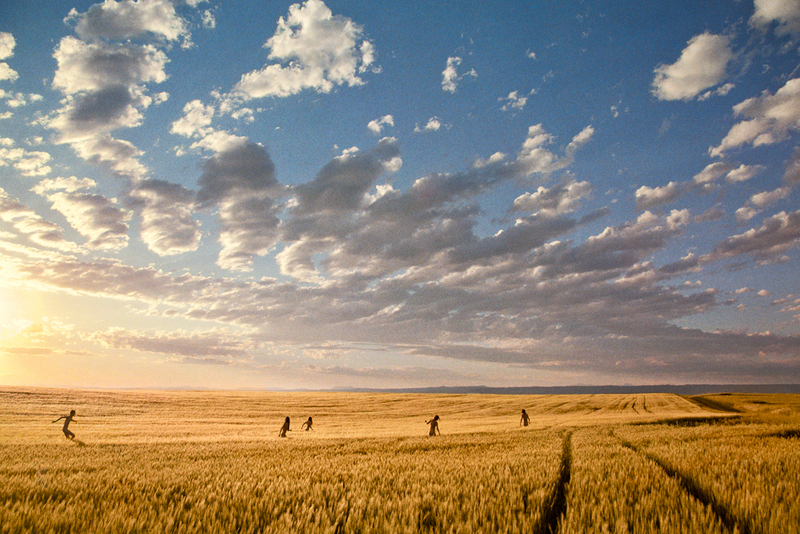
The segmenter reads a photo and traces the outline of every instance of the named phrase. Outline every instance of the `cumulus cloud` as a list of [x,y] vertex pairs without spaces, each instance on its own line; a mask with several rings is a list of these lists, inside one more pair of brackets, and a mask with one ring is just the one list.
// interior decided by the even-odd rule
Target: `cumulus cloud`
[[466,76],[477,77],[477,72],[473,69],[461,75],[458,74],[458,68],[461,64],[463,60],[461,57],[456,56],[452,56],[447,58],[445,69],[442,72],[442,80],[441,85],[444,92],[455,93],[459,82]]
[[514,200],[513,207],[514,211],[525,211],[535,213],[541,212],[548,215],[556,215],[571,212],[579,207],[581,200],[587,197],[592,191],[591,183],[584,181],[580,182],[570,181],[551,188],[540,187],[535,193],[525,193]]
[[673,202],[678,198],[684,194],[684,187],[680,184],[674,182],[670,182],[665,186],[652,188],[647,186],[641,186],[635,193],[635,200],[637,208],[641,210],[651,209],[655,207]]
[[14,140],[7,138],[0,138],[0,167],[7,166],[12,166],[16,169],[24,176],[41,176],[51,173],[51,168],[48,164],[51,159],[50,154],[40,151],[30,151],[15,146]]
[[58,142],[70,144],[80,156],[86,160],[107,165],[115,172],[135,180],[142,178],[146,170],[138,159],[140,153],[132,143],[112,137],[114,130],[137,127],[142,122],[144,109],[166,100],[165,93],[148,94],[148,84],[157,84],[166,80],[165,67],[168,59],[161,47],[174,40],[189,37],[185,22],[178,16],[172,3],[162,0],[138,2],[106,0],[101,4],[96,4],[83,13],[72,10],[67,20],[74,21],[77,38],[69,35],[61,40],[54,53],[58,66],[51,86],[65,95],[64,106],[45,121],[49,127],[59,132]]
[[517,110],[523,110],[527,102],[527,97],[519,95],[518,91],[511,91],[506,97],[502,97],[497,100],[501,102],[505,102],[501,108],[502,111]]
[[783,179],[785,183],[792,186],[800,184],[800,147],[796,148],[788,162],[787,161]]
[[441,129],[443,125],[440,119],[436,116],[429,118],[425,125],[421,126],[421,127],[417,124],[414,129],[414,133],[421,133],[426,132],[437,131]]
[[203,172],[199,180],[200,189],[197,193],[197,203],[202,208],[218,208],[218,218],[220,225],[220,242],[223,247],[217,263],[224,268],[238,270],[251,270],[254,256],[265,255],[276,242],[280,219],[276,216],[277,206],[275,199],[281,194],[282,188],[275,176],[275,167],[266,149],[252,142],[233,145],[230,149],[221,151],[204,163]]
[[555,142],[555,137],[547,132],[540,123],[529,128],[527,136],[517,156],[516,164],[521,174],[526,175],[537,173],[549,173],[560,170],[572,165],[576,151],[585,144],[589,142],[594,133],[593,126],[587,126],[573,138],[564,151],[564,156],[560,157],[555,153],[545,148]]
[[194,100],[186,103],[183,109],[184,116],[176,121],[171,125],[170,132],[174,134],[181,135],[185,137],[202,137],[212,132],[211,125],[215,112],[214,106],[209,105],[205,105],[199,100]]
[[0,220],[10,222],[17,231],[27,236],[36,244],[65,251],[69,251],[76,248],[74,244],[65,239],[63,229],[59,226],[42,218],[31,209],[24,205],[17,199],[10,196],[4,189],[0,188]]
[[305,213],[327,211],[352,211],[361,207],[365,200],[365,196],[379,176],[388,172],[396,172],[402,164],[399,151],[398,139],[388,137],[382,139],[374,148],[367,152],[352,150],[347,151],[324,166],[313,180],[296,188],[300,211]]
[[713,254],[720,257],[727,257],[745,254],[749,254],[761,259],[774,257],[783,254],[797,245],[800,238],[800,211],[788,213],[783,211],[764,220],[762,226],[758,229],[753,228],[742,234],[732,236],[724,240],[714,248]]
[[755,0],[754,3],[755,10],[749,21],[750,25],[766,31],[774,24],[775,26],[775,33],[780,36],[789,35],[796,37],[800,36],[800,3],[796,0]]
[[790,80],[773,95],[766,90],[761,96],[748,99],[733,107],[734,115],[745,118],[733,126],[718,146],[709,148],[709,153],[713,156],[720,156],[730,150],[749,144],[755,147],[777,143],[786,139],[790,132],[800,130],[800,77]]
[[[12,34],[8,32],[0,32],[0,60],[4,60],[12,57],[16,42]],[[10,67],[5,61],[0,61],[0,81],[15,81],[18,77],[18,73]]]
[[394,126],[394,119],[392,115],[386,115],[378,119],[373,120],[368,123],[367,128],[373,133],[377,135],[381,133],[385,125],[386,126]]
[[99,194],[56,192],[47,196],[53,208],[61,213],[75,230],[89,239],[85,246],[94,249],[119,249],[128,245],[128,223],[131,217],[131,213],[119,207],[116,201]]
[[162,256],[177,254],[197,249],[200,243],[201,234],[199,222],[193,217],[195,194],[182,186],[164,181],[151,179],[138,182],[128,194],[141,218],[139,226],[140,235],[150,250]]
[[186,24],[177,14],[172,2],[165,0],[154,0],[143,2],[106,0],[101,4],[96,4],[88,9],[86,13],[80,14],[73,7],[66,21],[76,20],[75,32],[82,38],[89,40],[99,39],[116,40],[128,40],[149,34],[170,41],[177,40],[187,33]]
[[360,76],[366,72],[379,70],[374,64],[374,48],[371,42],[363,38],[363,29],[347,17],[336,15],[320,0],[308,0],[304,3],[291,5],[288,16],[279,18],[275,34],[266,42],[265,47],[270,49],[269,59],[277,62],[266,65],[260,69],[244,74],[234,89],[235,97],[246,100],[267,97],[287,97],[305,90],[327,93],[339,85],[358,86],[366,82]]
[[652,84],[652,92],[660,100],[691,100],[707,89],[721,83],[727,75],[727,65],[734,57],[728,36],[716,35],[707,32],[696,36],[689,40],[680,57],[674,64],[660,65],[654,69],[655,77]]

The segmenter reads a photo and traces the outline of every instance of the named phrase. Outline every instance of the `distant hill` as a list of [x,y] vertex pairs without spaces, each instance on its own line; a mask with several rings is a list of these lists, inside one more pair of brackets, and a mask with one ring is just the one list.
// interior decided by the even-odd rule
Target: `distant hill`
[[718,393],[800,393],[800,384],[687,384],[683,385],[646,385],[566,386],[541,387],[537,386],[521,387],[456,386],[452,387],[443,386],[439,387],[413,388],[377,388],[359,387],[337,388],[330,391],[355,392],[418,393],[471,394],[537,395],[542,394],[625,394],[648,393],[673,393],[683,395],[694,395]]

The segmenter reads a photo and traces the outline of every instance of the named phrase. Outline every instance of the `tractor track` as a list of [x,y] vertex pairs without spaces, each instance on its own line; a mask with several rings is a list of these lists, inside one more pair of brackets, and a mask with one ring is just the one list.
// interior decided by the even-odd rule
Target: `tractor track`
[[729,531],[744,534],[761,534],[759,530],[754,530],[747,522],[739,518],[724,505],[709,491],[703,488],[690,476],[671,466],[658,457],[617,436],[623,446],[648,459],[658,466],[671,478],[677,481],[680,486],[696,500],[709,507]]

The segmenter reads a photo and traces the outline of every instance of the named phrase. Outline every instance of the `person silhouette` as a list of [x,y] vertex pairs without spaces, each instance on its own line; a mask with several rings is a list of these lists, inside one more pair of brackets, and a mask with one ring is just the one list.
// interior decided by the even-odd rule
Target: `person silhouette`
[[528,414],[526,413],[525,409],[522,409],[520,424],[520,426],[526,426],[526,428],[529,424],[530,418]]
[[440,434],[439,428],[438,425],[439,417],[440,416],[436,415],[430,420],[425,423],[430,425],[429,436],[434,436],[438,433]]
[[286,437],[286,433],[287,431],[291,431],[290,426],[290,418],[287,416],[283,425],[280,429],[279,432],[279,437]]
[[312,418],[313,417],[309,416],[307,421],[305,422],[301,425],[301,429],[305,428],[306,431],[313,430],[312,426],[313,424]]
[[66,438],[72,440],[75,438],[75,434],[69,430],[69,426],[72,421],[73,423],[74,416],[76,415],[76,411],[73,408],[67,416],[62,416],[57,419],[53,421],[53,423],[57,422],[62,419],[66,420],[65,421],[62,430]]

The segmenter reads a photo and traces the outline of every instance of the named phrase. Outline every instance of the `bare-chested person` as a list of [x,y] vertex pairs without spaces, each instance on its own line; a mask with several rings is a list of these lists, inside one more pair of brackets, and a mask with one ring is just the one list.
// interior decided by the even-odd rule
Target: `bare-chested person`
[[287,431],[291,431],[290,426],[290,418],[287,416],[283,425],[280,429],[279,432],[279,437],[286,437],[286,433]]
[[439,428],[438,426],[439,416],[435,414],[434,418],[429,421],[425,421],[427,422],[425,423],[430,425],[429,436],[434,436],[438,433],[440,434]]
[[307,421],[306,421],[301,425],[301,429],[303,429],[306,431],[313,430],[312,426],[313,424],[312,418],[313,417],[309,416]]
[[527,427],[529,425],[530,419],[529,415],[526,413],[525,409],[522,409],[521,419],[520,422],[520,426],[525,426]]
[[66,420],[65,421],[62,430],[66,438],[72,440],[75,438],[75,434],[69,430],[69,426],[73,419],[76,414],[76,410],[71,410],[69,415],[60,417],[53,422],[53,423],[57,422],[62,419]]

